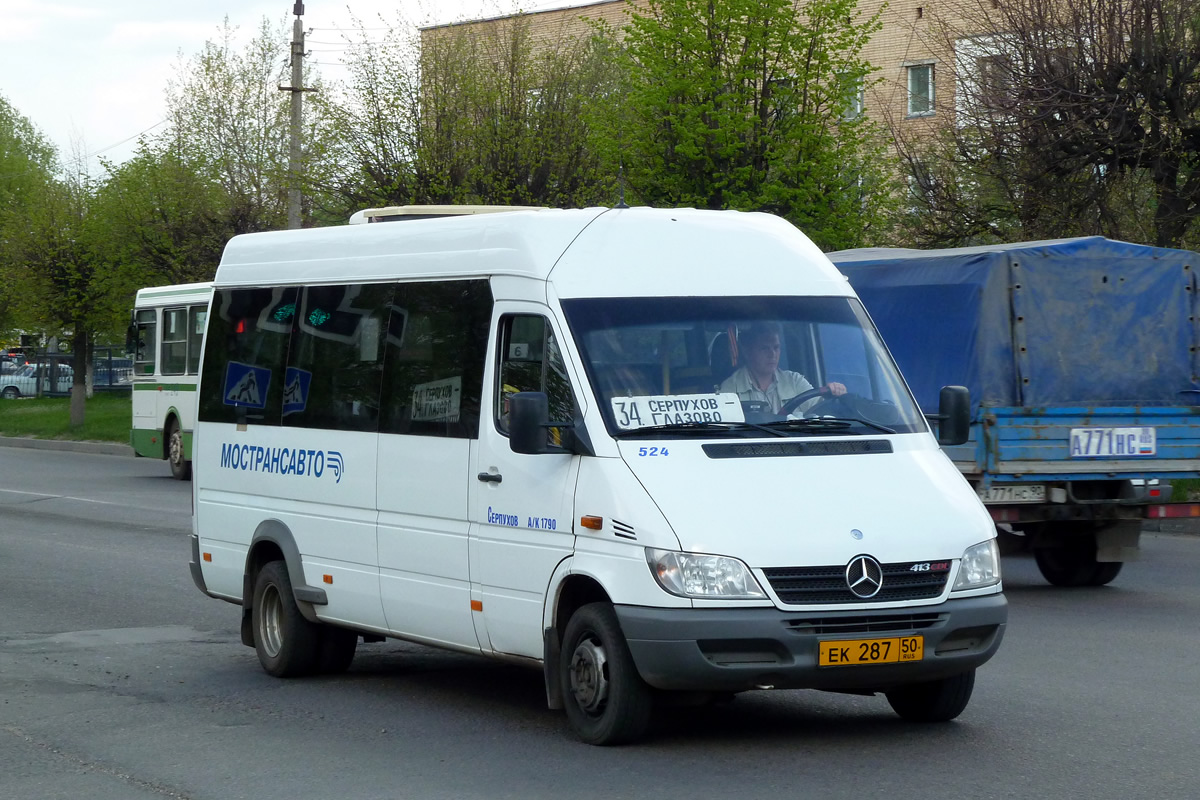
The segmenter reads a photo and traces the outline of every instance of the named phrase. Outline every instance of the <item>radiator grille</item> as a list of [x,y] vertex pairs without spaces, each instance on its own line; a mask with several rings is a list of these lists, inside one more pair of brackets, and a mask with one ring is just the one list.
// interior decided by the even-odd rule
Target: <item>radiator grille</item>
[[882,564],[883,580],[879,592],[871,598],[860,598],[851,592],[845,579],[846,565],[810,567],[789,567],[767,568],[763,570],[772,588],[784,604],[794,605],[897,602],[937,598],[942,594],[950,569],[950,561],[932,563],[931,569],[921,570],[921,566],[930,566],[930,562],[909,562]]

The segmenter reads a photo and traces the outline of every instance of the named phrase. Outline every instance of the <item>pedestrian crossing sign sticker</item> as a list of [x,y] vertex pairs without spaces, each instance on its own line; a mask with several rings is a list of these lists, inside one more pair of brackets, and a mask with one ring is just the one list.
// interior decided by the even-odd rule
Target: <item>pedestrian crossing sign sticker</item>
[[264,409],[271,376],[271,370],[231,361],[227,365],[224,386],[224,404],[237,407]]
[[306,407],[312,376],[311,372],[293,367],[288,367],[285,372],[283,406],[283,416],[303,411]]

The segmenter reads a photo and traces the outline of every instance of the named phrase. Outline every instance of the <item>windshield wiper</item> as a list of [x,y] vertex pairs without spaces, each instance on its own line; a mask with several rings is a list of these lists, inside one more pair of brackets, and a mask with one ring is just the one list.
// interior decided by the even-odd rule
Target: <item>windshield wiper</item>
[[787,436],[784,432],[762,425],[753,423],[731,422],[693,422],[657,425],[641,427],[617,432],[613,438],[635,437],[644,434],[671,433],[701,433],[717,431],[728,432],[756,430],[778,437]]
[[810,418],[791,419],[765,423],[763,425],[778,430],[818,430],[837,431],[844,430],[855,424],[861,424],[887,434],[895,434],[897,431],[883,425],[859,418],[833,417],[816,417]]

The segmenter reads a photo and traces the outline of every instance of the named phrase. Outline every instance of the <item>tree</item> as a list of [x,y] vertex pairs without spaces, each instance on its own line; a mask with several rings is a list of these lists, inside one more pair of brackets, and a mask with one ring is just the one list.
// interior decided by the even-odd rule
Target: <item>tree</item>
[[20,264],[12,240],[39,211],[37,201],[39,188],[47,182],[55,169],[56,153],[53,147],[27,118],[20,114],[4,97],[0,95],[0,336],[12,332],[23,323],[19,301],[21,278]]
[[119,165],[109,165],[106,180],[97,189],[91,213],[101,239],[98,243],[111,259],[135,269],[143,286],[212,280],[226,242],[237,232],[235,215],[229,213],[231,204],[219,181],[196,171],[175,150],[142,142],[131,159]]
[[910,142],[904,148],[911,162],[941,163],[942,179],[931,183],[921,223],[925,240],[954,241],[970,231],[1030,239],[1096,233],[1177,248],[1192,239],[1200,201],[1200,0],[1081,0],[1069,3],[1021,0],[1001,4],[964,0],[937,26],[943,50],[952,54],[959,77],[956,126],[934,152]]
[[615,69],[601,50],[558,31],[534,35],[527,15],[520,15],[479,26],[463,25],[430,31],[422,41],[391,27],[379,43],[368,43],[365,36],[350,52],[351,79],[341,95],[330,95],[318,101],[337,134],[338,175],[328,188],[341,213],[363,207],[412,203],[479,203],[564,206],[589,204],[612,196],[593,138],[586,109],[595,97],[607,95]]
[[112,334],[128,314],[129,299],[138,282],[128,266],[108,258],[99,243],[103,241],[102,231],[90,215],[94,191],[87,176],[81,172],[41,182],[31,194],[30,203],[37,211],[24,224],[8,226],[12,258],[20,269],[24,314],[44,327],[70,335],[74,374],[70,405],[70,425],[81,426],[85,417],[86,379],[96,333]]
[[[174,160],[192,174],[212,180],[224,192],[226,207],[223,212],[233,234],[286,228],[290,129],[289,98],[278,86],[290,84],[289,57],[290,34],[283,25],[273,27],[265,18],[251,42],[240,51],[235,47],[236,29],[225,22],[216,41],[207,41],[202,51],[181,67],[166,91],[170,126],[154,142],[156,152],[169,152]],[[322,149],[321,129],[310,116],[303,137],[302,172],[307,174]],[[321,84],[314,74],[305,74],[305,85],[320,90]]]
[[768,211],[790,219],[825,249],[858,246],[885,222],[888,174],[881,129],[861,114],[857,102],[873,71],[860,52],[880,24],[878,14],[864,20],[853,0],[811,0],[799,8],[790,0],[651,0],[645,13],[634,10],[621,42],[610,34],[610,46],[623,54],[625,82],[606,134],[609,156],[619,160],[637,199],[653,204]]

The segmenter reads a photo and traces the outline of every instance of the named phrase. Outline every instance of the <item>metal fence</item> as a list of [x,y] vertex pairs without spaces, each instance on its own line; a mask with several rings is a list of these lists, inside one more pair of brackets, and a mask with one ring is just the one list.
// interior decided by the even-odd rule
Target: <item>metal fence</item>
[[[28,367],[21,394],[51,397],[68,397],[74,381],[73,354],[37,352],[27,358]],[[117,392],[132,391],[133,363],[122,346],[103,346],[94,348],[91,370],[92,387],[94,391]]]

